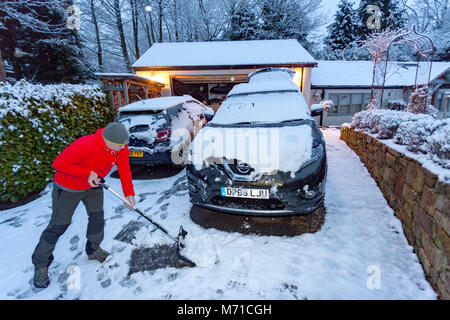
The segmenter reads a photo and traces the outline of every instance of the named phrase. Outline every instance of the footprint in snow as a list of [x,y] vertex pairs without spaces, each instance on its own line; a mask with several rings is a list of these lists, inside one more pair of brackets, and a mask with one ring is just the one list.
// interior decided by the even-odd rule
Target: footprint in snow
[[78,244],[80,240],[80,237],[77,235],[76,235],[70,240],[71,248],[70,246],[70,251],[74,251],[78,249]]
[[248,283],[249,266],[252,260],[249,252],[245,251],[239,256],[235,257],[233,262],[230,268],[230,274],[231,276],[227,284],[228,288],[236,289],[240,290],[246,287]]
[[136,285],[137,282],[129,276],[126,277],[124,277],[120,282],[119,280],[119,285],[125,288],[131,288]]
[[0,224],[6,224],[15,228],[17,228],[21,227],[26,220],[21,218],[21,216],[15,216],[17,217],[13,217],[0,222]]
[[300,299],[297,285],[286,283],[288,282],[284,282],[281,284],[281,288],[277,288],[276,290],[283,293],[286,293],[291,296],[295,298],[294,299],[298,300]]
[[156,192],[149,192],[147,193],[142,193],[138,194],[139,199],[140,198],[137,202],[138,203],[140,203],[146,200],[148,195],[154,195],[158,193]]
[[38,227],[42,226],[47,225],[50,220],[51,216],[51,214],[48,214],[44,215],[40,215],[38,216],[36,221],[32,224],[37,227]]

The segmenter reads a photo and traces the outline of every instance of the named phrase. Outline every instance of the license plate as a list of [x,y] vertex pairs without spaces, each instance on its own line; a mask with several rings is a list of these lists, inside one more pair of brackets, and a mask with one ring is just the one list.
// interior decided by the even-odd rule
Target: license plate
[[129,151],[129,157],[143,157],[144,153],[143,151]]
[[269,199],[269,190],[267,189],[249,189],[239,188],[221,187],[221,195],[225,197],[251,198],[262,199]]

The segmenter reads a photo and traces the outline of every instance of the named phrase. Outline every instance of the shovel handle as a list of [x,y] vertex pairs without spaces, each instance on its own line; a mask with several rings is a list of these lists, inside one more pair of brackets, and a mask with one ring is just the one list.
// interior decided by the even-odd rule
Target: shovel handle
[[131,206],[131,205],[127,199],[116,192],[109,187],[109,186],[104,179],[100,177],[101,181],[100,186],[104,187],[105,188],[111,192],[116,196],[119,198],[124,202]]
[[[177,243],[179,243],[179,240],[168,233],[168,231],[156,222],[151,219],[144,214],[141,210],[137,208],[133,208],[136,212],[155,226],[163,232],[172,240]],[[101,181],[99,185],[106,189],[112,193],[117,197],[123,201],[129,204],[128,200],[109,187],[109,186],[104,179],[105,178],[99,177]]]

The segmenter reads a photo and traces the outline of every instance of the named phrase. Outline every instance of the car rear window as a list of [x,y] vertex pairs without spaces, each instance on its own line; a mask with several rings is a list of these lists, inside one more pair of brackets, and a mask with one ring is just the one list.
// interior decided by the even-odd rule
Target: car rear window
[[116,121],[124,124],[127,129],[135,126],[142,125],[147,125],[152,126],[158,123],[158,125],[161,121],[165,122],[166,119],[165,114],[165,110],[152,110],[148,111],[119,112],[117,116]]

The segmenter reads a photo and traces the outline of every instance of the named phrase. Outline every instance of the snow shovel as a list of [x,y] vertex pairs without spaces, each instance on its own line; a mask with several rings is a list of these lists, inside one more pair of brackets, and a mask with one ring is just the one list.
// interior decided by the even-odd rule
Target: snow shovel
[[[169,232],[155,221],[145,215],[143,211],[135,207],[134,210],[140,215],[147,220],[153,225],[160,230],[169,238],[176,244],[176,254],[179,260],[181,260],[183,266],[194,267],[197,265],[187,258],[181,255],[180,250],[185,247],[184,243],[182,242],[187,234],[187,231],[184,230],[182,226],[180,226],[179,232],[176,238],[169,234]],[[103,178],[99,177],[101,179],[101,183],[99,185],[106,189],[124,202],[129,204],[127,199],[120,195],[109,186]]]

